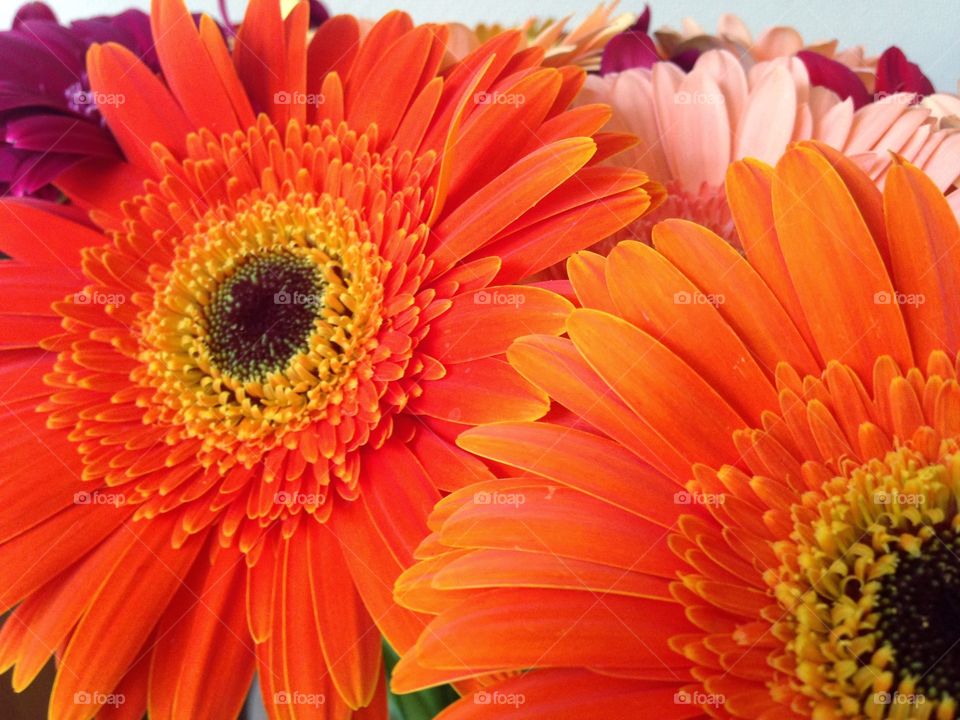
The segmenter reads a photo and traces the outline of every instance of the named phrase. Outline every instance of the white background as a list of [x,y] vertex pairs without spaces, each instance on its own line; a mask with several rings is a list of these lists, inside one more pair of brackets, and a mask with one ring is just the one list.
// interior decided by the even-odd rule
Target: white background
[[[654,27],[669,24],[677,28],[682,17],[693,17],[708,30],[713,30],[721,12],[734,12],[741,16],[755,33],[775,24],[789,24],[799,29],[809,43],[837,37],[843,46],[862,44],[874,55],[893,43],[900,46],[912,60],[919,63],[938,89],[956,92],[960,69],[960,2],[952,0],[652,0]],[[327,5],[333,12],[347,12],[374,18],[395,7],[408,10],[418,22],[458,20],[470,24],[480,21],[516,23],[530,16],[560,17],[570,13],[582,15],[596,4],[596,0],[412,0],[328,0]],[[150,0],[46,0],[58,13],[62,20],[120,11],[129,7],[149,8]],[[0,27],[8,28],[15,11],[24,0],[0,0]],[[216,13],[216,0],[187,0],[192,9]],[[644,0],[621,0],[621,10],[642,11]],[[235,20],[241,15],[247,0],[228,0]]]

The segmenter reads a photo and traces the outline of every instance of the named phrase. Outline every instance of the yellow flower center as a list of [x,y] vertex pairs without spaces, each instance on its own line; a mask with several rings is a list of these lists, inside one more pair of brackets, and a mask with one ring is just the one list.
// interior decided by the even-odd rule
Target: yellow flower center
[[190,436],[202,438],[207,449],[222,447],[226,436],[245,443],[238,446],[241,462],[250,465],[260,456],[257,439],[267,443],[324,417],[359,361],[368,353],[381,322],[383,288],[380,283],[382,261],[368,240],[363,222],[346,209],[342,200],[308,194],[256,201],[228,217],[211,216],[205,226],[179,244],[171,267],[154,281],[155,295],[144,320],[141,382],[154,386],[161,401],[150,412],[166,413],[165,421],[186,428]]
[[825,498],[807,510],[795,511],[795,528],[790,540],[777,543],[775,550],[784,565],[766,575],[785,614],[774,626],[774,633],[785,642],[786,654],[772,661],[777,668],[796,664],[792,689],[811,699],[812,718],[865,717],[954,719],[960,691],[960,456],[956,440],[945,439],[934,462],[907,445],[834,478],[824,490]]

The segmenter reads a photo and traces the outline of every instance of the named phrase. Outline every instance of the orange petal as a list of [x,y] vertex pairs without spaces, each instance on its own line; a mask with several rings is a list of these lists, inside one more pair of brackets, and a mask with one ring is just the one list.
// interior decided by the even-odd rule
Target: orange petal
[[460,259],[480,248],[496,234],[531,208],[550,192],[577,172],[593,154],[595,147],[590,138],[572,138],[539,148],[522,158],[462,203],[435,227],[431,235],[431,257],[435,263],[434,276],[450,268]]
[[208,128],[218,136],[241,129],[234,112],[232,102],[221,80],[217,69],[206,50],[191,16],[182,0],[152,0],[151,25],[156,50],[163,70],[164,79],[190,121],[196,128]]
[[[607,258],[606,273],[609,291],[620,315],[673,351],[721,395],[752,425],[759,425],[762,411],[776,408],[777,398],[771,379],[774,368],[761,369],[742,342],[715,307],[725,301],[725,297],[704,296],[695,285],[653,248],[635,241],[625,241],[613,248]],[[659,225],[654,231],[655,242],[662,232]],[[741,392],[744,387],[752,389],[747,393]]]
[[[702,462],[715,466],[736,462],[739,455],[732,441],[733,431],[745,427],[744,422],[723,398],[691,368],[657,340],[620,318],[596,310],[578,309],[573,312],[568,322],[568,331],[571,338],[590,365],[628,405],[682,455],[692,462]],[[697,433],[691,434],[690,429],[696,427]]]
[[341,503],[335,508],[328,523],[323,527],[339,540],[351,577],[369,613],[390,645],[402,654],[414,645],[418,636],[426,626],[428,617],[411,612],[397,605],[393,598],[393,585],[404,568],[398,563],[390,549],[382,538],[376,525],[360,496],[362,500]]
[[529,336],[518,339],[508,351],[508,359],[521,375],[545,392],[549,397],[631,451],[637,456],[679,482],[684,482],[689,472],[690,464],[652,428],[635,414],[589,366],[569,339],[543,336]]
[[943,349],[954,354],[960,345],[960,232],[957,221],[939,190],[925,174],[909,163],[895,162],[887,176],[884,192],[884,203],[891,250],[894,282],[900,298],[909,301],[901,306],[919,362],[924,363],[932,350]]
[[441,379],[424,383],[424,394],[412,401],[410,407],[416,413],[451,421],[473,425],[504,420],[534,420],[543,416],[549,408],[549,401],[546,395],[525,380],[505,362],[494,358],[485,358],[449,366],[446,375]]
[[[157,626],[158,639],[152,654],[150,681],[150,717],[160,720],[187,717],[201,717],[213,720],[232,720],[240,712],[251,683],[255,666],[253,643],[247,630],[244,606],[236,601],[243,593],[246,569],[243,556],[236,552],[216,549],[216,558],[209,562],[202,554]],[[217,671],[222,667],[230,668],[229,672]]]
[[674,523],[677,512],[673,495],[681,486],[653,470],[615,442],[590,433],[544,422],[534,423],[499,423],[467,430],[457,439],[461,447],[481,456],[522,469],[568,486],[669,528]]
[[308,47],[308,93],[321,93],[326,73],[335,72],[344,78],[359,48],[359,28],[356,18],[350,15],[337,15],[324,22],[316,31]]
[[559,295],[539,288],[526,286],[493,286],[455,296],[449,310],[431,324],[431,331],[421,346],[424,351],[444,363],[457,363],[502,354],[518,336],[536,333],[558,335],[563,332],[566,318],[573,306]]
[[179,157],[186,156],[186,137],[194,128],[166,86],[127,48],[113,42],[101,46],[93,45],[87,53],[87,65],[92,89],[103,96],[116,97],[118,102],[100,104],[99,109],[128,160],[146,172],[158,172],[160,168],[150,149],[153,142],[159,142]]
[[[87,693],[102,704],[137,658],[139,651],[188,572],[203,544],[203,536],[194,536],[177,550],[170,543],[173,526],[180,519],[172,514],[155,518],[132,529],[139,536],[113,574],[103,579],[99,592],[76,628],[62,656],[59,670],[51,695],[50,718],[76,718],[75,693]],[[128,612],[131,607],[137,608],[137,612]]]
[[853,199],[837,173],[823,156],[809,149],[796,148],[787,152],[778,164],[772,188],[777,231],[787,268],[822,357],[847,363],[862,377],[870,377],[875,359],[888,353],[904,367],[912,366],[913,359],[905,324],[898,304],[882,302],[884,297],[893,297],[894,289],[876,245]]
[[[593,594],[585,591],[522,589],[507,588],[476,594],[453,610],[438,616],[418,644],[421,662],[439,668],[497,669],[505,665],[516,667],[543,666],[603,666],[626,667],[662,666],[661,657],[671,654],[666,644],[673,635],[692,629],[678,603],[608,595],[599,603]],[[549,612],[529,613],[531,607],[549,608]],[[521,615],[525,621],[521,626],[515,621]]]
[[747,257],[753,267],[763,279],[787,312],[808,346],[814,352],[818,351],[784,260],[776,230],[771,195],[773,169],[769,166],[754,160],[733,162],[728,169],[725,188],[728,200],[742,246]]
[[472,455],[461,450],[437,435],[429,427],[425,426],[418,429],[409,445],[435,486],[440,490],[449,492],[476,482],[489,480],[494,477],[485,464]]
[[301,562],[306,564],[308,585],[297,591],[308,593],[312,599],[315,629],[319,637],[325,663],[335,686],[346,704],[353,709],[365,706],[371,702],[381,673],[381,653],[380,634],[356,591],[340,547],[333,535],[320,527],[320,523],[307,521]]
[[4,229],[0,242],[0,251],[16,260],[32,265],[48,265],[60,272],[67,272],[77,279],[77,285],[82,285],[77,269],[81,266],[81,248],[104,244],[104,237],[98,232],[57,215],[16,200],[5,199],[0,201],[0,223]]
[[285,126],[289,113],[289,104],[277,103],[276,94],[285,90],[287,54],[284,46],[285,34],[279,3],[275,0],[251,0],[235,40],[233,58],[237,73],[256,111],[266,113],[281,127]]
[[819,372],[817,361],[783,307],[752,266],[728,243],[706,228],[681,220],[668,220],[659,224],[655,231],[655,247],[692,281],[703,294],[724,300],[715,305],[716,309],[749,348],[760,365],[771,376],[779,362],[788,362],[801,374],[815,374]]

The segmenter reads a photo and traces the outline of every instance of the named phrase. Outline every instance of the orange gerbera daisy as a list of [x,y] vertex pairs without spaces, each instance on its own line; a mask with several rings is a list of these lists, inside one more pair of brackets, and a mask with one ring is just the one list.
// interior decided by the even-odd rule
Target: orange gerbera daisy
[[[507,353],[514,368],[555,401],[550,422],[501,423],[467,430],[458,440],[463,449],[519,469],[515,477],[476,483],[440,501],[429,522],[433,532],[418,551],[422,561],[399,579],[396,592],[403,604],[438,616],[397,669],[393,682],[402,690],[479,675],[484,685],[441,717],[491,717],[490,708],[520,705],[519,717],[582,718],[955,718],[958,698],[960,548],[960,228],[935,184],[913,165],[895,163],[882,194],[853,163],[829,148],[806,144],[789,150],[774,169],[755,160],[734,163],[726,182],[745,257],[708,230],[686,221],[667,220],[653,231],[656,249],[636,242],[620,243],[607,258],[582,252],[569,260],[569,274],[582,305],[568,320],[569,339],[537,335],[518,340]],[[533,668],[522,676],[489,674]]]
[[[441,75],[445,28],[413,25],[404,13],[388,14],[360,42],[356,19],[344,16],[326,21],[307,45],[308,3],[300,2],[284,20],[277,0],[252,0],[231,55],[216,24],[204,17],[197,29],[181,0],[153,0],[152,22],[163,82],[122,46],[94,46],[87,61],[95,98],[129,162],[85,165],[60,178],[61,188],[97,223],[94,228],[58,206],[3,202],[0,211],[4,310],[0,316],[4,468],[0,492],[0,610],[15,609],[0,633],[0,665],[22,689],[56,652],[59,670],[50,706],[51,718],[155,718],[234,718],[257,667],[268,711],[274,718],[345,717],[374,700],[380,675],[380,632],[401,652],[415,640],[423,621],[392,603],[391,586],[426,531],[425,517],[442,492],[491,473],[450,441],[462,428],[498,418],[533,420],[547,411],[547,398],[500,359],[513,337],[528,332],[560,333],[570,303],[551,291],[517,282],[636,218],[658,190],[642,174],[589,166],[623,142],[594,134],[610,114],[606,108],[565,109],[583,82],[583,70],[539,68],[542,51],[517,52],[519,33],[501,34]],[[478,95],[513,98],[516,102],[479,102]],[[381,681],[375,713],[386,713]]]

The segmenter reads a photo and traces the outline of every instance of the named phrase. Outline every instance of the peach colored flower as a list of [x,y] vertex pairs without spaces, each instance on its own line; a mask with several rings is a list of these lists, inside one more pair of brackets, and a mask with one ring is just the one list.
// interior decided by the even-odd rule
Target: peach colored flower
[[[521,26],[528,48],[541,47],[545,53],[543,65],[557,67],[567,65],[576,65],[591,71],[598,70],[601,55],[606,44],[611,38],[629,28],[636,20],[636,15],[628,12],[614,15],[620,0],[614,0],[608,3],[602,2],[580,23],[571,29],[566,29],[572,17],[567,16],[558,20],[529,19]],[[449,23],[450,33],[448,48],[452,59],[460,59],[480,45],[485,40],[506,29],[499,25],[482,24],[472,28],[460,23]]]
[[[639,168],[668,185],[669,197],[659,209],[625,231],[648,242],[652,224],[666,217],[680,217],[702,223],[729,240],[735,240],[722,182],[729,163],[750,156],[772,164],[794,140],[816,139],[848,154],[881,186],[891,162],[890,152],[896,152],[923,169],[943,192],[951,189],[960,176],[960,130],[942,126],[930,104],[913,104],[914,96],[908,93],[895,94],[855,110],[851,99],[842,100],[831,90],[811,85],[805,64],[796,58],[782,57],[757,63],[748,69],[728,50],[710,50],[703,54],[689,73],[670,62],[656,63],[652,69],[633,69],[605,76],[590,75],[578,99],[579,104],[610,103],[614,113],[604,130],[635,133],[640,141],[636,147],[618,156],[615,161]],[[954,99],[941,112],[955,112],[960,103]]]

